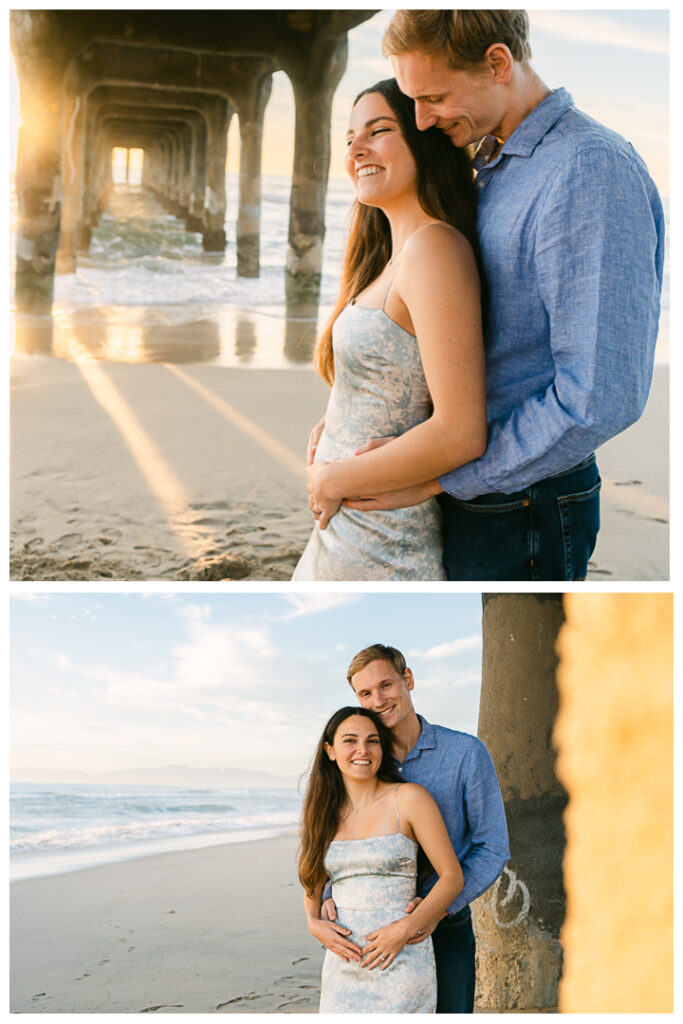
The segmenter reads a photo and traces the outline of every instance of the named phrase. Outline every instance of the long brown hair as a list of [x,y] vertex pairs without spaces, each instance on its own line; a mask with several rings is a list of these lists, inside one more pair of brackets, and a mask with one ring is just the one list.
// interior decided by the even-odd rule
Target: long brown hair
[[[447,136],[434,126],[421,132],[416,125],[414,101],[402,93],[394,78],[381,81],[360,93],[354,101],[354,106],[366,94],[378,93],[384,98],[398,119],[401,133],[415,160],[417,168],[417,196],[421,207],[429,216],[453,226],[465,236],[473,248],[482,281],[483,276],[476,231],[476,192],[471,161],[464,151],[455,147]],[[315,367],[330,386],[334,381],[334,359],[332,343],[332,326],[342,310],[382,272],[391,255],[391,238],[389,221],[383,211],[355,200],[351,212],[349,233],[341,276],[340,292],[335,307],[318,340],[315,353]]]
[[325,749],[325,743],[332,745],[339,726],[351,716],[358,715],[369,718],[377,728],[382,752],[382,757],[376,778],[386,782],[402,782],[402,778],[395,768],[391,752],[392,735],[377,714],[369,709],[358,706],[345,706],[333,714],[325,726],[314,756],[303,806],[301,824],[301,840],[299,852],[299,878],[307,894],[312,895],[324,882],[327,876],[324,864],[325,855],[338,827],[340,814],[346,795],[342,775],[337,764],[329,758]]

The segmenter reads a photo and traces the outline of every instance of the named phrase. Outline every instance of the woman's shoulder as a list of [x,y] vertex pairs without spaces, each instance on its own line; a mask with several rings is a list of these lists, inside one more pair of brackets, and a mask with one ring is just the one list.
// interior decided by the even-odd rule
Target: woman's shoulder
[[433,801],[433,797],[429,793],[427,789],[418,783],[405,782],[400,785],[399,790],[401,803],[408,807],[413,806],[417,806],[426,802]]
[[472,246],[464,234],[451,225],[440,221],[434,221],[420,228],[411,235],[403,248],[402,266],[412,278],[416,271],[430,276],[439,273],[452,273],[454,269],[475,265]]
[[453,226],[443,221],[432,221],[415,231],[409,238],[404,247],[404,255],[414,259],[421,259],[430,254],[440,254],[450,252],[471,252],[471,245],[463,233]]

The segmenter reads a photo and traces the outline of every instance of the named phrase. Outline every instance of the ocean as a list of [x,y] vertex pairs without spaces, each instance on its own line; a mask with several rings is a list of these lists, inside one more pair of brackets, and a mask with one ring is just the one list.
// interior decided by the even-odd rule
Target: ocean
[[[60,308],[88,305],[186,305],[208,307],[228,303],[243,309],[283,316],[285,311],[284,269],[287,245],[290,189],[290,176],[263,176],[262,185],[260,276],[254,279],[237,278],[235,225],[238,211],[238,181],[235,175],[226,175],[226,221],[227,245],[225,254],[204,254],[199,233],[185,233],[183,222],[167,212],[140,186],[113,186],[111,209],[103,215],[96,229],[88,256],[80,258],[77,273],[56,276],[55,303]],[[331,306],[336,298],[347,222],[354,195],[350,182],[334,178],[328,185],[321,304]]]
[[[287,368],[309,361],[316,327],[325,320],[335,302],[353,192],[349,181],[331,178],[328,189],[320,309],[303,313],[300,328],[305,343],[292,342],[292,314],[286,310],[284,272],[287,245],[290,176],[264,175],[262,180],[261,275],[255,279],[237,278],[235,232],[238,192],[238,175],[226,175],[228,245],[225,254],[204,254],[200,234],[186,233],[183,222],[168,213],[146,192],[137,186],[115,185],[110,209],[104,213],[94,233],[89,255],[80,257],[76,273],[56,276],[53,315],[56,335],[50,353],[68,356],[69,345],[60,343],[60,338],[87,322],[101,326],[102,343],[90,354],[113,361],[161,359],[198,361],[257,368]],[[667,247],[660,334],[656,359],[659,364],[669,363],[669,264]],[[16,202],[13,194],[11,225],[16,225]],[[668,231],[669,204],[664,200]],[[203,333],[192,325],[202,325]]]
[[10,791],[10,880],[56,874],[101,864],[155,854],[272,837],[298,827],[301,803],[300,793],[292,789],[199,789],[178,787],[133,785],[12,783]]

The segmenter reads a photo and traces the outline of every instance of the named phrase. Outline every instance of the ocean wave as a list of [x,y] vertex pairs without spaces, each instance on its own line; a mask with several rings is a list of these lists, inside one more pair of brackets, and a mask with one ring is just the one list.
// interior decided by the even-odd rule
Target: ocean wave
[[170,818],[150,821],[136,820],[100,825],[91,824],[83,827],[61,828],[46,828],[10,839],[10,853],[19,854],[108,846],[156,839],[229,832],[257,828],[288,827],[297,825],[298,817],[290,812],[281,813],[236,815],[230,818],[222,817],[213,819],[199,818]]

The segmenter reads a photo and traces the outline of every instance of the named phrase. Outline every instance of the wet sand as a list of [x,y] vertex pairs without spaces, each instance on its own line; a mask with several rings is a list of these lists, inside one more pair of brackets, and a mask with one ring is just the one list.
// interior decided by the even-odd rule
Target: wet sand
[[64,874],[12,883],[10,893],[11,931],[11,1011],[25,1013],[211,1013],[317,1013],[322,950],[306,929],[296,868],[297,836],[289,836],[149,857]]
[[[11,361],[11,578],[15,580],[289,580],[312,526],[305,495],[304,453],[308,431],[324,411],[328,390],[309,367],[290,362],[279,367],[228,365],[215,341],[215,328],[193,327],[201,352],[214,352],[205,362],[168,361],[178,327],[165,331],[162,361],[136,362],[135,346],[141,343],[122,327],[114,336],[128,361],[93,360],[99,338],[97,326],[84,320],[70,336],[68,360],[41,354],[16,354]],[[668,580],[668,367],[657,367],[650,402],[641,420],[598,452],[603,480],[603,525],[588,577],[595,580]],[[282,322],[265,323],[245,316],[252,332],[283,331]]]

